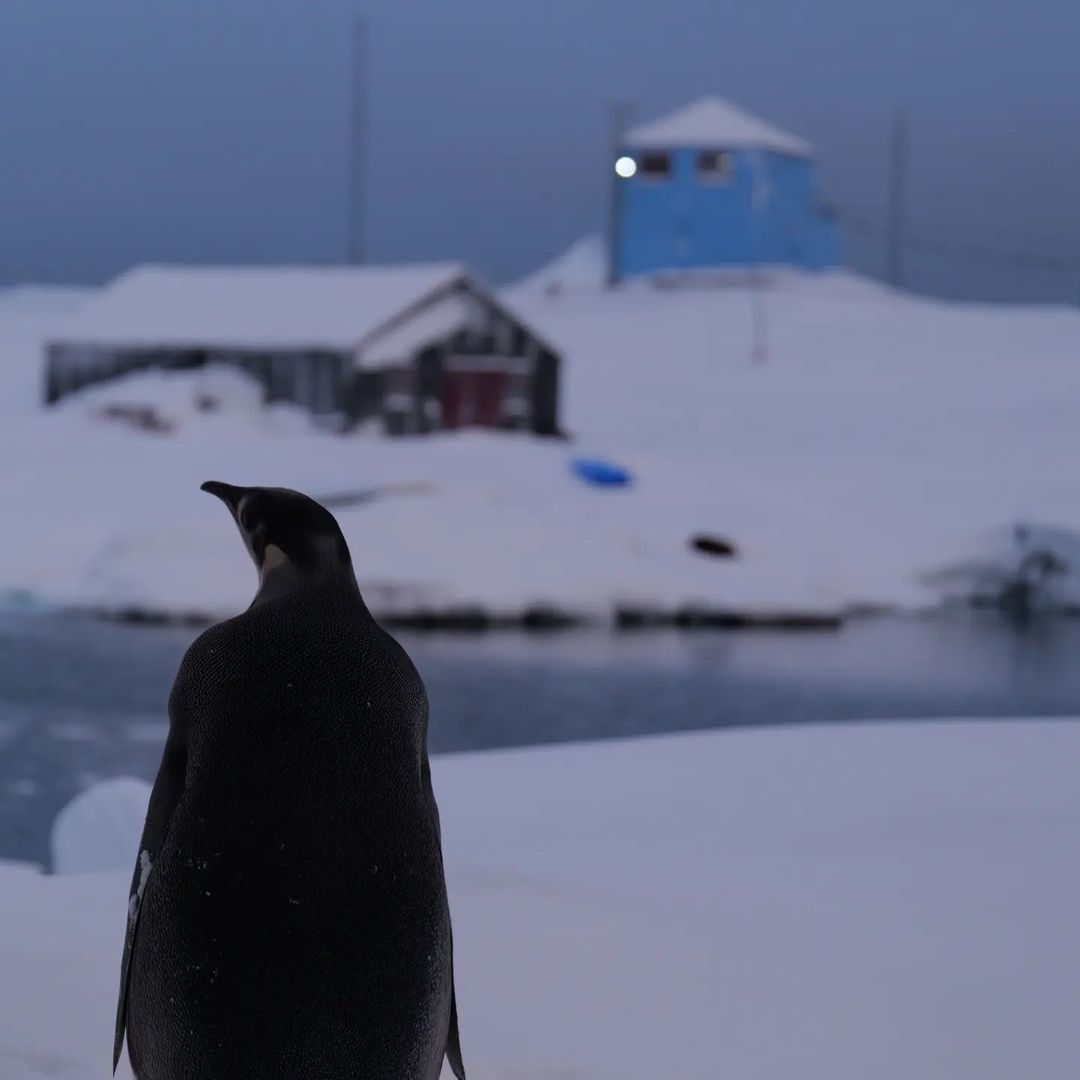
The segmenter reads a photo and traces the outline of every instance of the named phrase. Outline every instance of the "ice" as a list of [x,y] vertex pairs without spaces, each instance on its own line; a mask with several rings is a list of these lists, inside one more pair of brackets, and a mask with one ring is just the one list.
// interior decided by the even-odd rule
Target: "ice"
[[134,866],[150,792],[149,784],[135,778],[115,778],[96,783],[73,799],[59,814],[54,824],[51,837],[52,864],[54,872],[61,874],[76,874],[124,871],[129,874]]

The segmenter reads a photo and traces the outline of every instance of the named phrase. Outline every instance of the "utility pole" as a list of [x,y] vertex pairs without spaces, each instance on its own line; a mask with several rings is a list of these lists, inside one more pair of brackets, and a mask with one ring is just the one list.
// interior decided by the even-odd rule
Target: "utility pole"
[[368,27],[366,18],[358,15],[353,19],[351,39],[350,103],[349,116],[348,147],[347,235],[346,262],[357,266],[365,261],[365,242],[366,186],[365,181],[368,89],[367,77]]
[[893,119],[891,141],[890,166],[887,271],[888,280],[897,287],[903,284],[904,272],[905,216],[907,189],[908,155],[908,128],[906,114],[901,110],[896,110]]
[[609,287],[616,285],[619,279],[621,212],[623,180],[616,171],[616,163],[622,154],[626,131],[636,106],[622,98],[609,102],[609,114],[611,145],[607,166],[610,187],[608,233],[608,270],[607,279]]

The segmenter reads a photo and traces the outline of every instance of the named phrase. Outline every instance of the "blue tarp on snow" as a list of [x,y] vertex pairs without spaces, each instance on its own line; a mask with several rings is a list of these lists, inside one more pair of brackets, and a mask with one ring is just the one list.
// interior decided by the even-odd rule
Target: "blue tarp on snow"
[[586,483],[597,486],[615,486],[619,487],[628,486],[633,483],[632,475],[625,469],[613,463],[598,459],[577,458],[573,460],[571,464],[572,470],[577,477]]

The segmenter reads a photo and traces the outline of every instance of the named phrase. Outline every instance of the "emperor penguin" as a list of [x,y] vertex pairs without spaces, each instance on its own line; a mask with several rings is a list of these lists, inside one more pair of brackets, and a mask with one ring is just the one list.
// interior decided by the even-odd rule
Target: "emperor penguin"
[[201,487],[227,505],[259,573],[258,589],[250,608],[200,634],[182,660],[169,700],[169,732],[151,797],[130,892],[114,1046],[114,1072],[125,1036],[137,1080],[437,1080],[445,1056],[458,1080],[464,1080],[454,989],[452,939],[437,811],[426,750],[428,703],[423,683],[403,648],[375,622],[361,597],[344,537],[334,517],[321,504],[295,491],[207,482]]

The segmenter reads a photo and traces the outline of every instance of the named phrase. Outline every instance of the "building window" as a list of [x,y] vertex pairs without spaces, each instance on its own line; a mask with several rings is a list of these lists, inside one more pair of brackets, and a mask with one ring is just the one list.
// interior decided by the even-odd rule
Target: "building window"
[[650,179],[666,179],[670,176],[671,166],[670,156],[667,152],[655,151],[645,151],[640,156],[638,170],[641,175]]
[[718,150],[700,151],[697,156],[697,173],[699,178],[706,181],[717,183],[723,183],[730,180],[734,171],[734,156],[730,151]]

